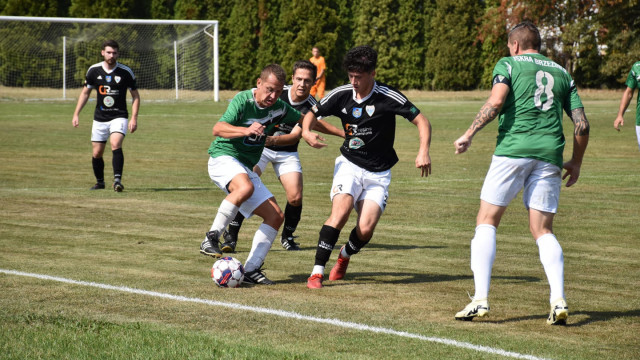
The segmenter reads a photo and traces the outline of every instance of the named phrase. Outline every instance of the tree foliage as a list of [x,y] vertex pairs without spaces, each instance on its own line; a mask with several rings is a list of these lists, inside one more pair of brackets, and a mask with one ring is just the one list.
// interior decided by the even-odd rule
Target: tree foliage
[[[220,87],[224,89],[243,89],[254,86],[259,70],[270,62],[280,63],[288,72],[295,60],[310,58],[313,45],[320,48],[327,63],[327,87],[331,88],[346,82],[346,75],[341,67],[343,54],[354,45],[370,44],[380,53],[376,78],[402,89],[438,89],[457,90],[489,87],[493,68],[497,60],[508,55],[506,45],[508,29],[524,20],[530,20],[540,28],[544,39],[543,53],[568,69],[580,87],[622,87],[631,64],[640,59],[640,0],[380,0],[252,0],[232,2],[221,0],[120,0],[110,2],[97,2],[89,0],[0,0],[0,13],[4,15],[54,17],[219,20]],[[74,48],[75,60],[71,70],[77,73],[74,78],[81,79],[87,66],[96,61],[94,43],[89,46]],[[13,70],[12,78],[22,85],[33,84],[31,65],[26,63]],[[38,40],[26,26],[24,31],[15,34],[4,32],[6,38],[29,36],[35,48],[55,46]],[[129,37],[133,43],[140,40],[135,30],[120,34],[116,26],[105,35],[95,34],[95,37]],[[144,51],[144,42],[140,47],[128,48],[125,57],[134,68],[140,51]],[[161,74],[147,74],[137,68],[136,75],[154,77],[157,84],[171,83],[170,78]],[[0,68],[5,69],[12,60],[0,50]],[[59,61],[51,60],[51,69],[42,69],[43,73],[59,76],[54,68]],[[161,65],[171,61],[169,53],[158,56],[156,61]],[[159,42],[176,34],[157,34],[155,41]],[[82,26],[72,27],[71,36],[80,35]]]

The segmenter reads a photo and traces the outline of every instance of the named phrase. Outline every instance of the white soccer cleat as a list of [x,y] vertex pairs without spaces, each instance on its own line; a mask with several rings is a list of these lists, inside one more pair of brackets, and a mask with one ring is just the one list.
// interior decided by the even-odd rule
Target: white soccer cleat
[[569,314],[568,310],[568,306],[566,302],[563,298],[560,298],[551,303],[551,309],[550,314],[547,320],[547,325],[565,325]]
[[474,300],[470,303],[462,310],[455,314],[455,319],[458,320],[471,321],[475,317],[483,317],[487,315],[490,309],[487,299],[480,299],[478,300]]

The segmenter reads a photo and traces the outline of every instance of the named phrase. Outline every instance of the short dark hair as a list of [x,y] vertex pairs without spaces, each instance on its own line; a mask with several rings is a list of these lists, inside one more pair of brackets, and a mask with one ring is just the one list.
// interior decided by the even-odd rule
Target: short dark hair
[[508,41],[511,42],[515,40],[520,44],[520,48],[525,50],[528,49],[532,49],[540,52],[541,44],[541,37],[538,29],[531,21],[525,21],[518,24],[511,29],[508,36]]
[[286,81],[286,75],[284,70],[280,65],[276,64],[270,64],[263,68],[261,72],[260,77],[263,81],[267,80],[270,74],[272,74],[276,77],[278,81],[284,84]]
[[102,50],[103,50],[107,47],[111,47],[119,50],[119,45],[115,40],[109,39],[111,40],[105,40],[102,45]]
[[312,74],[313,81],[314,80],[315,80],[317,76],[317,68],[314,64],[307,60],[299,60],[299,61],[294,62],[292,75],[296,75],[295,74],[298,69],[304,69],[309,70]]
[[343,68],[348,72],[371,72],[376,69],[377,61],[377,52],[370,46],[365,45],[355,47],[349,50],[344,57],[343,62]]

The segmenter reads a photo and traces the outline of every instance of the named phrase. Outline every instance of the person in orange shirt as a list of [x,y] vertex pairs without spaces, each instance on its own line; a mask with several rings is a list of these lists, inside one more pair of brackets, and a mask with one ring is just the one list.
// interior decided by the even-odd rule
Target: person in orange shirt
[[321,99],[324,95],[326,80],[325,72],[326,68],[325,57],[321,56],[318,47],[313,47],[312,52],[313,56],[308,60],[315,65],[317,69],[317,74],[315,83],[311,89],[310,94],[316,98]]

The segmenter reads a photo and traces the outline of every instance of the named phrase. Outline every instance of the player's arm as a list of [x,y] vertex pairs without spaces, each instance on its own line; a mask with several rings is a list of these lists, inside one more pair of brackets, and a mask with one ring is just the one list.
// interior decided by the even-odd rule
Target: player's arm
[[569,187],[576,183],[579,177],[584,154],[588,144],[590,128],[590,125],[584,112],[584,108],[580,107],[573,110],[568,114],[574,124],[573,149],[572,158],[563,164],[563,167],[566,171],[562,178],[564,180],[568,175],[569,179],[565,185]]
[[128,126],[129,130],[130,133],[134,133],[137,129],[137,120],[139,111],[140,103],[140,98],[139,91],[136,89],[130,89],[130,91],[132,98],[132,107],[131,116],[129,120]]
[[425,177],[431,174],[431,161],[429,153],[432,129],[430,122],[421,112],[412,121],[413,124],[417,126],[419,133],[420,145],[418,154],[415,161],[415,167],[421,169],[421,176]]
[[317,122],[317,119],[315,115],[311,110],[304,115],[302,122],[302,136],[309,146],[316,148],[321,148],[327,146],[327,144],[320,142],[324,139],[316,133],[312,132],[311,129],[314,129]]
[[227,122],[223,121],[219,121],[213,126],[212,134],[217,137],[221,137],[229,139],[233,138],[244,137],[259,136],[264,134],[265,127],[258,122],[254,122],[248,127],[235,126]]
[[78,100],[73,116],[72,120],[72,124],[75,128],[79,126],[79,115],[81,111],[86,104],[90,96],[91,90],[92,89],[86,86],[84,86],[79,96]]
[[491,93],[487,101],[480,110],[469,128],[461,137],[454,141],[454,145],[456,149],[456,154],[464,153],[471,146],[471,142],[474,135],[497,117],[503,105],[510,90],[509,84],[498,82],[493,85]]
[[[292,145],[299,141],[301,137],[302,132],[302,128],[299,126],[294,126],[292,130],[289,134],[280,135],[276,136],[268,136],[266,139],[265,146],[283,146]],[[302,115],[300,119],[302,120]]]
[[627,109],[632,99],[633,95],[635,89],[627,87],[624,92],[621,100],[618,113],[613,125],[616,130],[620,131],[620,126],[624,126],[624,121],[623,116]]
[[326,134],[340,137],[345,138],[345,133],[343,129],[337,127],[326,121],[322,119],[317,119],[317,121],[313,129],[316,131]]

